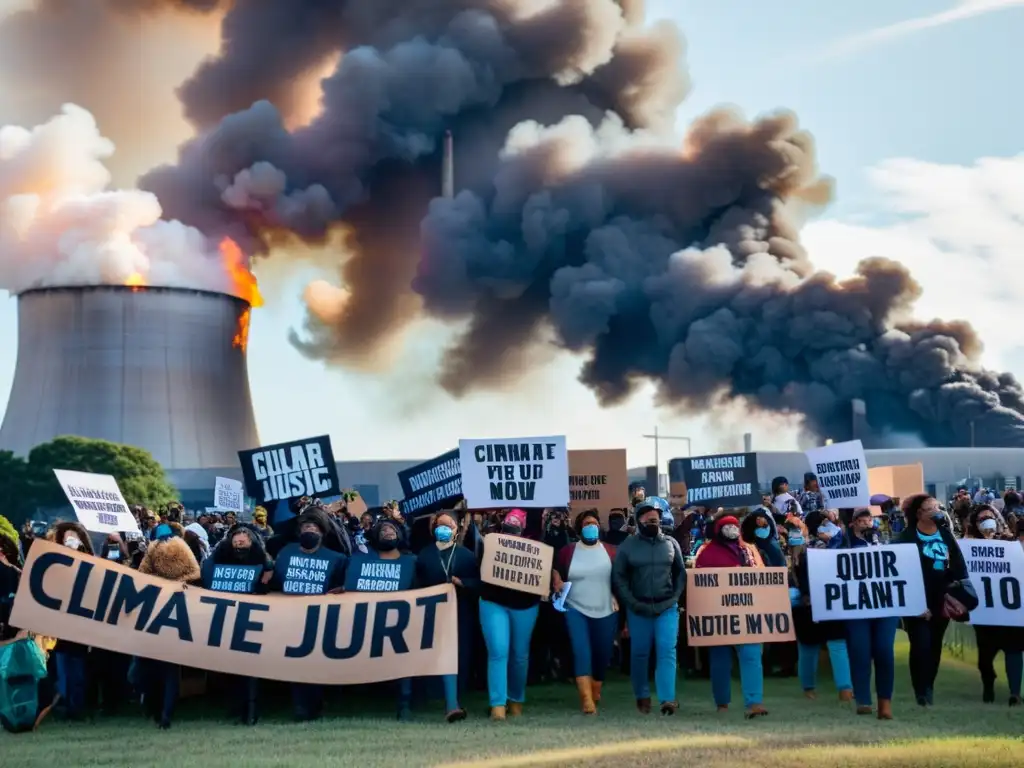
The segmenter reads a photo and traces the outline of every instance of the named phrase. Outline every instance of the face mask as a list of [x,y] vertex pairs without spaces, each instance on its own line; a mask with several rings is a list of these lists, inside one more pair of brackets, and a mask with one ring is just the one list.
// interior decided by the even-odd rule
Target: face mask
[[726,525],[721,530],[722,536],[727,539],[731,540],[735,540],[739,538],[739,530],[738,526],[732,525]]
[[450,526],[444,525],[440,525],[435,528],[434,535],[437,542],[446,543],[451,541],[453,537],[453,530]]
[[250,550],[249,545],[244,547],[234,547],[234,555],[237,560],[244,560],[248,557]]
[[931,514],[931,519],[937,523],[941,522],[945,520],[945,513],[941,511],[938,511]]
[[107,553],[107,560],[117,561],[121,559],[121,554],[119,549],[110,549]]
[[658,522],[651,522],[649,523],[642,523],[641,528],[642,533],[645,537],[652,538],[656,538],[662,528]]
[[501,526],[502,533],[510,535],[521,535],[522,531],[522,527],[518,525],[513,524],[503,523]]
[[69,548],[76,550],[81,549],[82,545],[81,540],[76,536],[71,535],[67,535],[64,539],[64,545]]
[[589,524],[584,526],[581,531],[581,536],[584,542],[589,543],[595,543],[599,540],[600,530],[596,524]]
[[619,531],[625,527],[625,521],[620,518],[616,518],[609,521],[609,529],[613,531]]
[[760,539],[768,539],[770,536],[770,528],[765,527],[755,529],[755,536]]
[[379,540],[377,546],[378,551],[383,552],[388,552],[392,551],[396,549],[398,545],[398,540]]
[[984,519],[978,524],[978,528],[982,531],[989,532],[993,532],[997,530],[997,522],[993,519]]
[[301,532],[299,538],[299,542],[301,547],[306,550],[315,550],[320,544],[322,536],[320,533],[312,531]]

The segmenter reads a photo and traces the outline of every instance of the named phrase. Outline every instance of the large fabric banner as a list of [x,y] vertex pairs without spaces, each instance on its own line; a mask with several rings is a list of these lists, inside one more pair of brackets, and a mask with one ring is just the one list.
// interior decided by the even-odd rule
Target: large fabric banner
[[329,596],[261,596],[213,592],[146,575],[38,538],[32,545],[14,603],[11,624],[40,634],[105,649],[225,673],[312,684],[362,684],[408,677],[458,674],[457,612],[454,587],[446,585],[401,593],[366,593]]

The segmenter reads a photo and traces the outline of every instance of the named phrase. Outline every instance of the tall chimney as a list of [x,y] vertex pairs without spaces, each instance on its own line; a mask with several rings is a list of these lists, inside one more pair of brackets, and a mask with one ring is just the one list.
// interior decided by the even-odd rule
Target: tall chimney
[[752,433],[744,433],[743,437],[744,451],[746,453],[752,453]]
[[868,431],[867,427],[866,404],[864,400],[858,399],[851,400],[852,420],[851,436],[853,440],[862,439],[866,436]]
[[454,168],[453,145],[453,137],[450,130],[446,130],[444,138],[442,169],[442,197],[450,199],[454,197]]

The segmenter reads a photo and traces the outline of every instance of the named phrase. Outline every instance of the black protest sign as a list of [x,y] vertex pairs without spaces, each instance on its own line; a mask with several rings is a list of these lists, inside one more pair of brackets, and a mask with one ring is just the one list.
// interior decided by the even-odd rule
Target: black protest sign
[[403,490],[404,499],[401,503],[401,512],[408,519],[414,519],[421,515],[433,514],[443,509],[451,509],[462,497],[462,481],[458,448],[440,456],[399,472],[398,477]]
[[262,567],[253,565],[237,565],[213,564],[210,583],[203,585],[212,590],[237,593],[251,593],[258,575],[262,572]]
[[669,464],[670,482],[684,481],[687,491],[687,503],[708,507],[739,508],[757,505],[760,501],[757,470],[757,458],[755,453],[738,453],[673,459]]
[[324,497],[340,494],[340,489],[334,457],[329,436],[327,435],[263,447],[253,450],[239,451],[239,455],[246,491],[258,504],[307,496],[314,497]]
[[346,592],[392,592],[409,590],[412,586],[416,562],[415,556],[406,554],[394,559],[384,559],[373,553],[365,555],[357,554],[352,557],[347,567],[345,585]]

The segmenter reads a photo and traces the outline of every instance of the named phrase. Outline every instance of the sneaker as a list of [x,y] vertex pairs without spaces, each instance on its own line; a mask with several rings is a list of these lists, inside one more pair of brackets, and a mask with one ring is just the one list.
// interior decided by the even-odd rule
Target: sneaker
[[661,715],[666,715],[668,716],[673,715],[679,710],[679,704],[675,701],[668,702],[662,702],[660,708]]

